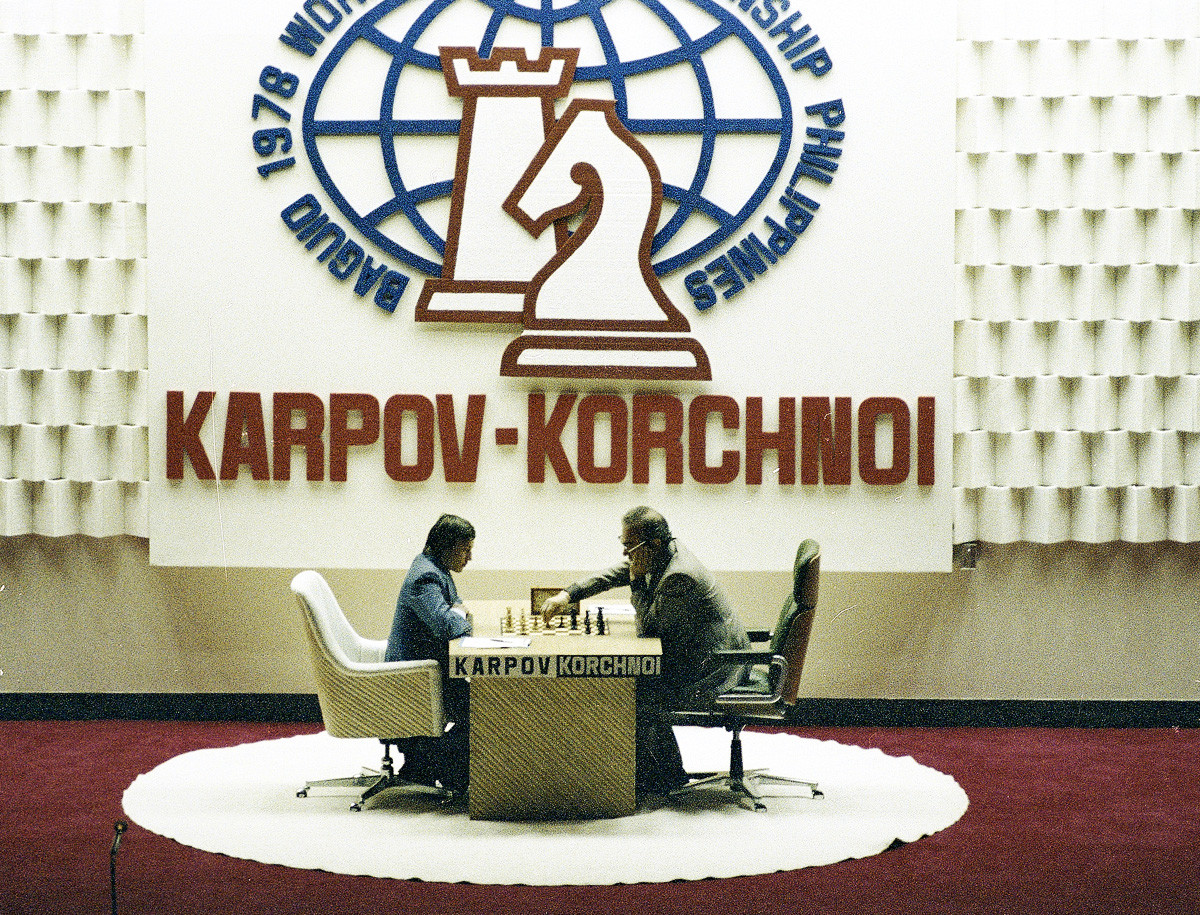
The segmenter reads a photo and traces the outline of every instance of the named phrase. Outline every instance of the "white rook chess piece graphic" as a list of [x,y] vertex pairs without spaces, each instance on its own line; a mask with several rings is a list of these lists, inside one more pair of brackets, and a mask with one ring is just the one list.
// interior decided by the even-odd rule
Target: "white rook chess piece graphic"
[[566,96],[573,79],[578,48],[543,48],[537,60],[529,61],[523,48],[497,48],[484,60],[474,48],[446,47],[440,49],[441,66],[449,95],[464,99],[442,277],[425,281],[416,309],[417,321],[520,322],[527,283],[556,250],[556,238],[551,235],[536,239],[502,215],[501,204],[541,145],[554,118],[554,99]]
[[501,375],[545,377],[601,377],[649,379],[711,379],[707,353],[694,338],[676,335],[690,330],[688,321],[667,297],[651,265],[650,250],[662,203],[662,182],[654,159],[621,122],[611,100],[575,99],[554,127],[504,203],[505,211],[537,238],[553,223],[582,211],[582,222],[530,281],[524,295],[524,333],[507,348],[502,361]]

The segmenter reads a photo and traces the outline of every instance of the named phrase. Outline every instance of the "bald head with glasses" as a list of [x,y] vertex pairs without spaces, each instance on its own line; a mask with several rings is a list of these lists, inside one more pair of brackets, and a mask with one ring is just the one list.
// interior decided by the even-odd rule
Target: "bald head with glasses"
[[[668,556],[668,548],[673,539],[667,520],[660,512],[646,506],[631,508],[622,518],[619,539],[621,552],[628,564],[628,583],[644,578],[664,566]],[[552,617],[568,613],[572,600],[570,594],[566,589],[545,600],[542,609],[544,621],[548,622]]]

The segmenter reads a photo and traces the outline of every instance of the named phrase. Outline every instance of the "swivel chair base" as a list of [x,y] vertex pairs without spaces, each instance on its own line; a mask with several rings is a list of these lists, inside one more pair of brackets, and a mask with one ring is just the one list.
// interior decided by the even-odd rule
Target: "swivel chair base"
[[462,793],[436,784],[412,781],[396,773],[390,751],[392,745],[385,743],[384,755],[380,771],[364,770],[362,775],[311,781],[297,792],[297,797],[307,797],[312,792],[343,793],[346,789],[360,796],[350,806],[351,811],[361,811],[368,801],[384,791],[393,788],[400,788],[413,793],[429,795],[436,798],[443,804],[453,803]]
[[[760,801],[764,797],[781,796],[811,798],[823,797],[823,793],[817,783],[770,774],[767,769],[757,769],[744,772],[739,776],[726,772],[702,775],[670,793],[672,798],[708,789],[726,789],[733,795],[741,806],[754,810],[764,810],[767,806]],[[784,786],[791,789],[781,794],[773,794],[761,789],[769,785]]]
[[[763,810],[767,807],[761,802],[761,798],[771,796],[792,796],[815,798],[824,796],[817,783],[781,776],[772,775],[765,769],[744,770],[740,723],[730,723],[726,726],[732,732],[730,770],[726,772],[694,774],[689,783],[671,792],[669,796],[673,798],[708,789],[727,789],[741,806],[754,810]],[[784,786],[792,789],[781,795],[764,792],[761,788],[769,785]]]

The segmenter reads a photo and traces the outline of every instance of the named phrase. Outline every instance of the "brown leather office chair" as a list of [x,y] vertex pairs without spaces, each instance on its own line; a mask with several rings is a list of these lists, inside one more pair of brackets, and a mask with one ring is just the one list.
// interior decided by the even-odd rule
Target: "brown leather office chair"
[[350,808],[359,811],[370,798],[391,787],[429,794],[446,801],[454,799],[456,793],[438,785],[410,781],[395,770],[391,756],[393,746],[403,753],[416,748],[418,742],[442,739],[446,723],[442,703],[441,674],[437,660],[383,661],[387,642],[363,638],[353,629],[324,578],[315,571],[302,571],[290,583],[300,607],[312,659],[323,722],[329,735],[341,738],[377,738],[385,745],[381,770],[356,776],[308,782],[297,794],[302,798],[319,789],[351,789],[359,795]]
[[729,790],[734,799],[755,809],[766,809],[760,800],[766,793],[761,789],[772,784],[788,786],[787,793],[818,797],[823,794],[816,783],[772,775],[765,769],[744,771],[741,732],[746,725],[783,725],[796,701],[818,597],[820,560],[820,548],[815,540],[807,539],[800,544],[794,563],[792,592],[786,598],[774,630],[763,635],[769,637],[768,648],[739,651],[721,651],[716,653],[723,661],[753,664],[745,682],[716,698],[710,711],[677,711],[673,717],[677,723],[726,728],[732,734],[729,771],[699,774],[687,785],[673,792],[674,796],[715,788]]

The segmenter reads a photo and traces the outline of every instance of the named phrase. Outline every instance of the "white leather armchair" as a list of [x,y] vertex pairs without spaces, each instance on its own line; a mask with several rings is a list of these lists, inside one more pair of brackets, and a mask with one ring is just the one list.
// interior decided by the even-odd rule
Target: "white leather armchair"
[[323,722],[329,735],[342,738],[376,737],[385,745],[381,773],[310,782],[297,793],[301,798],[316,788],[344,788],[363,789],[351,809],[360,810],[365,802],[387,788],[402,787],[451,799],[454,793],[440,786],[412,783],[396,775],[390,752],[393,745],[403,752],[406,741],[415,738],[442,738],[446,723],[442,705],[441,674],[437,660],[383,661],[387,642],[362,638],[350,625],[324,577],[312,570],[299,572],[290,583],[299,604],[313,664]]

